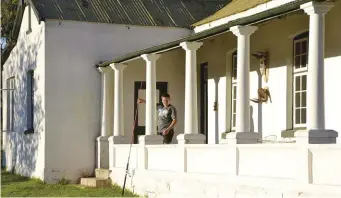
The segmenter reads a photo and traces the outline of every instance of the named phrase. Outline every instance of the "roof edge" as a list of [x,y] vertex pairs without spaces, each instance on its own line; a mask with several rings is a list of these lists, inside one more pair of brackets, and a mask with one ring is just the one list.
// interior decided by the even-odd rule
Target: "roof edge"
[[227,14],[229,15],[218,17],[214,19],[214,16],[221,12],[223,12],[224,9],[232,3],[234,2],[232,1],[223,8],[219,10],[211,15],[197,22],[192,24],[191,27],[196,27],[204,25],[212,22],[215,21],[231,16],[239,14],[247,11],[252,9],[256,7],[270,2],[272,0],[265,0],[265,2],[258,4],[256,4],[250,7],[245,9],[241,9],[241,11],[237,11]]
[[172,48],[179,47],[180,42],[191,41],[195,41],[199,40],[225,32],[229,31],[230,27],[238,25],[242,25],[255,24],[265,19],[275,17],[289,13],[295,11],[300,10],[300,5],[307,2],[311,1],[313,0],[297,0],[299,1],[294,1],[271,9],[266,11],[262,12],[246,17],[237,19],[226,24],[219,26],[200,32],[194,34],[174,41],[159,45],[148,48],[131,53],[115,58],[111,61],[107,61],[97,65],[97,67],[106,67],[113,63],[119,63],[133,59],[143,54],[155,53],[161,51]]

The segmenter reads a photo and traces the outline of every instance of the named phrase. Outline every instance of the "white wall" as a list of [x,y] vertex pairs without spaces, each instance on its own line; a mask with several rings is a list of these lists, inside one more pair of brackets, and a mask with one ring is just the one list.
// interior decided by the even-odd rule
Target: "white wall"
[[[251,66],[250,81],[250,98],[257,98],[257,88],[268,86],[270,90],[272,101],[261,105],[251,102],[252,110],[251,126],[253,131],[262,133],[263,138],[270,135],[276,135],[279,139],[281,136],[281,131],[292,129],[292,112],[291,108],[292,76],[292,61],[293,37],[309,29],[309,17],[305,14],[295,14],[282,19],[275,19],[259,26],[259,28],[251,37],[251,53],[268,50],[270,58],[270,66],[269,79],[267,86],[262,79],[261,84],[256,70],[259,68],[259,62],[255,57],[251,56],[250,61]],[[213,106],[213,103],[215,95],[213,79],[219,78],[219,97],[218,123],[219,133],[226,131],[230,131],[231,97],[231,90],[230,86],[232,61],[231,56],[237,46],[237,37],[231,33],[227,33],[222,35],[211,38],[204,41],[204,45],[198,50],[198,62],[208,62],[210,83],[209,90],[212,94],[209,94],[209,107]],[[338,120],[341,109],[338,98],[337,87],[341,82],[339,75],[341,71],[339,66],[341,59],[341,41],[339,37],[341,30],[338,20],[341,16],[341,2],[337,1],[335,7],[326,15],[325,78],[325,112],[326,128],[341,132],[341,124]],[[215,120],[213,108],[209,108],[209,129],[210,136],[214,134],[215,124]],[[225,99],[220,96],[227,96]]]
[[[15,77],[14,106],[14,131],[7,131],[7,95],[8,91],[4,91],[3,99],[4,109],[3,114],[4,122],[3,145],[5,153],[6,163],[7,170],[15,169],[17,173],[27,176],[37,177],[43,179],[44,177],[45,155],[45,115],[46,111],[45,106],[45,22],[39,23],[33,11],[31,9],[31,22],[32,32],[26,34],[29,22],[29,10],[26,6],[17,43],[13,49],[8,59],[4,65],[3,82],[4,88],[6,88],[6,80],[11,77]],[[34,133],[25,135],[24,132],[27,128],[26,122],[27,114],[27,106],[26,101],[27,95],[26,86],[27,72],[32,69],[34,70]]]
[[[329,157],[338,159],[341,154],[341,145],[310,145],[288,144],[255,144],[253,145],[154,145],[132,147],[129,175],[125,187],[141,195],[147,194],[151,197],[211,197],[252,198],[256,197],[263,198],[284,198],[311,197],[335,198],[341,196],[341,183],[339,179],[341,175],[339,168],[341,164],[340,160],[329,161]],[[119,185],[123,185],[126,161],[129,151],[129,145],[114,145],[113,155],[111,179]]]
[[[93,172],[95,166],[95,138],[100,135],[101,103],[101,73],[95,69],[95,65],[100,61],[113,59],[115,57],[180,38],[189,34],[189,30],[176,28],[165,28],[145,27],[91,23],[67,21],[48,20],[46,23],[46,59],[47,67],[46,74],[47,78],[46,87],[46,127],[47,134],[46,144],[49,145],[46,152],[46,170],[50,176],[48,180],[57,180],[62,177],[74,180],[78,178],[81,173]],[[114,81],[112,78],[112,86],[109,93],[113,95]],[[112,116],[107,119],[112,127]],[[112,109],[114,101],[109,101]]]

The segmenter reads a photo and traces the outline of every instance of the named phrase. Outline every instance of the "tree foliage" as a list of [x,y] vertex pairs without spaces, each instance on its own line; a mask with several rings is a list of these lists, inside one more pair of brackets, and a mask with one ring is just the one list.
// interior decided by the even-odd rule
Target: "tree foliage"
[[1,3],[1,36],[2,38],[6,38],[7,41],[9,38],[14,25],[16,15],[18,4],[18,0],[2,0]]

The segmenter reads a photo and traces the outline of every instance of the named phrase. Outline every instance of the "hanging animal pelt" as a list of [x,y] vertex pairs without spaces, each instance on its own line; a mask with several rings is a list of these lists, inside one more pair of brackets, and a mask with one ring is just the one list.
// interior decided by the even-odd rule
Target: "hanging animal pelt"
[[265,88],[259,88],[257,92],[258,94],[258,98],[249,99],[253,102],[258,103],[262,103],[266,102],[267,103],[269,99],[272,104],[272,102],[270,92],[268,87],[263,87]]
[[251,54],[255,57],[260,61],[260,73],[263,78],[264,81],[267,82],[268,82],[269,76],[269,54],[266,50],[265,52],[258,52]]

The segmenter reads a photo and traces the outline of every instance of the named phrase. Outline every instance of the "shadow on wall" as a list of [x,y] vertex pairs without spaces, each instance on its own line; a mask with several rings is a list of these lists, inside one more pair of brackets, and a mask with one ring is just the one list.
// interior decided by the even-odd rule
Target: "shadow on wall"
[[[12,53],[11,59],[6,69],[8,74],[15,75],[16,81],[14,96],[14,130],[6,132],[5,152],[6,169],[27,176],[33,176],[42,177],[43,170],[37,170],[37,166],[38,150],[39,144],[44,144],[44,140],[42,135],[44,132],[45,111],[42,102],[44,91],[40,85],[44,83],[37,83],[45,79],[41,75],[40,71],[35,72],[33,85],[34,99],[33,103],[34,105],[34,122],[33,124],[35,133],[25,135],[24,132],[27,128],[27,84],[26,86],[27,78],[27,71],[37,69],[37,62],[38,52],[43,43],[41,38],[44,28],[41,28],[38,33],[34,34],[34,37],[31,35],[22,35],[20,40],[19,40],[15,49]],[[39,156],[44,157],[44,151],[40,150],[41,154]],[[32,36],[31,40],[27,36]],[[39,161],[39,163],[44,163],[44,161]]]

